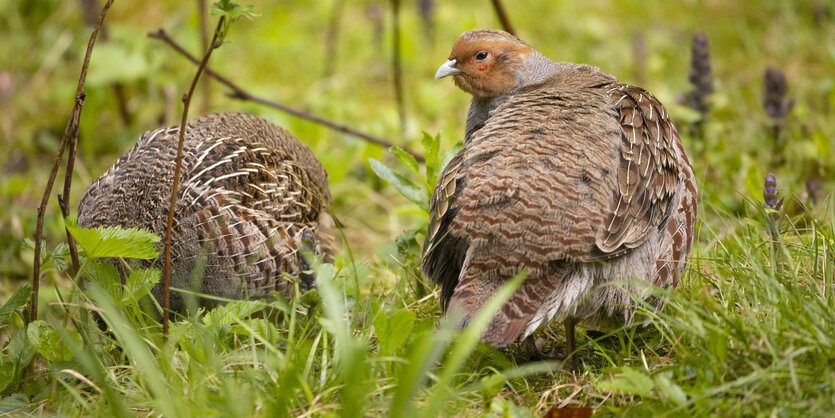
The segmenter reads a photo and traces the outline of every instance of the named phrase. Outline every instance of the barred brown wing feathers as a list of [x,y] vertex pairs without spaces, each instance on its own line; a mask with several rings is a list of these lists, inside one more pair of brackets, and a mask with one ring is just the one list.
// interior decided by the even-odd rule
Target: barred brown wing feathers
[[[292,294],[293,284],[283,277],[285,273],[299,277],[303,288],[311,286],[311,278],[301,273],[298,248],[310,242],[315,252],[331,260],[333,223],[327,212],[330,196],[327,181],[327,173],[311,152],[290,133],[260,118],[242,114],[229,113],[203,116],[188,123],[184,141],[181,180],[172,234],[173,287],[189,287],[194,276],[201,279],[203,293],[229,298],[266,297],[274,289],[288,296]],[[164,231],[179,132],[178,126],[150,131],[143,135],[133,149],[120,159],[86,191],[79,208],[79,224],[88,227],[116,225],[149,229],[161,235]],[[180,309],[179,295],[172,295],[172,309]],[[160,289],[154,288],[155,297],[161,298]]]
[[605,253],[619,253],[642,244],[671,214],[673,209],[669,204],[679,181],[679,160],[674,149],[674,142],[678,140],[677,135],[664,107],[656,98],[646,91],[637,87],[622,84],[613,86],[607,91],[618,113],[618,120],[622,129],[616,203],[597,239],[598,248]]
[[454,214],[449,210],[460,188],[462,179],[459,172],[466,151],[462,150],[452,158],[441,174],[430,202],[430,214],[426,238],[424,244],[421,267],[425,275],[431,278],[435,283],[442,284],[442,306],[445,310],[447,303],[457,282],[464,256],[462,248],[464,244],[460,238],[449,236],[449,223]]

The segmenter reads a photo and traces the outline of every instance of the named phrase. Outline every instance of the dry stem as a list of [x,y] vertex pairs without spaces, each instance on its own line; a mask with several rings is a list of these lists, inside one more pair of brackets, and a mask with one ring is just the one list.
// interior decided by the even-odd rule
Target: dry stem
[[516,36],[516,32],[511,24],[506,12],[500,0],[491,0],[497,15],[502,25],[503,29],[507,32]]
[[189,88],[188,92],[182,98],[184,105],[179,132],[178,146],[177,155],[175,161],[175,168],[165,233],[164,254],[163,291],[163,337],[167,339],[169,325],[170,303],[170,280],[171,270],[170,266],[171,262],[170,251],[174,210],[176,205],[183,150],[183,146],[189,107],[196,86],[201,74],[206,67],[208,61],[214,49],[220,46],[218,39],[219,33],[225,20],[225,16],[221,16],[215,29],[211,44],[207,49]]
[[[74,104],[64,133],[62,137],[38,211],[35,238],[35,244],[33,268],[33,291],[30,302],[30,321],[37,320],[41,248],[41,242],[43,235],[43,224],[46,207],[66,145],[71,142],[67,173],[68,180],[65,180],[64,196],[62,206],[66,205],[65,199],[69,199],[69,193],[77,141],[79,119],[86,95],[83,91],[93,47],[108,11],[114,0],[108,0],[99,15],[88,43],[75,96]],[[75,254],[73,264],[78,268],[75,242],[68,234],[71,254]]]

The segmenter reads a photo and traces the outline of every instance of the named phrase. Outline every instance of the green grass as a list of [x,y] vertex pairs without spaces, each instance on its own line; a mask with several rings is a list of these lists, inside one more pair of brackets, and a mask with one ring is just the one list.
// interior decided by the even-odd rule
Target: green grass
[[[69,112],[88,32],[76,3],[53,0],[0,0],[0,108],[0,301],[0,410],[25,415],[94,416],[454,415],[539,416],[553,406],[591,405],[601,415],[656,416],[829,416],[835,408],[835,208],[831,197],[812,202],[804,183],[817,178],[831,195],[835,162],[835,9],[826,2],[564,2],[536,1],[505,4],[521,37],[555,60],[591,63],[627,82],[640,83],[659,97],[677,122],[701,186],[698,235],[686,274],[675,292],[654,291],[666,301],[664,311],[640,310],[646,325],[617,330],[600,337],[580,331],[578,345],[585,368],[577,374],[561,370],[558,363],[529,363],[512,348],[500,351],[477,343],[478,327],[458,332],[440,314],[437,292],[417,270],[426,222],[426,187],[434,184],[436,169],[415,168],[407,158],[254,104],[227,99],[220,84],[211,84],[211,111],[247,111],[287,127],[312,149],[330,172],[335,215],[343,222],[346,239],[334,264],[318,267],[319,292],[272,302],[234,302],[209,312],[177,319],[165,343],[146,294],[159,272],[136,270],[123,291],[112,268],[95,260],[103,250],[88,248],[84,274],[95,284],[80,292],[68,272],[63,220],[52,202],[45,221],[47,249],[41,282],[40,322],[24,326],[22,308],[27,296],[37,204]],[[457,35],[469,28],[498,26],[488,1],[437,2],[434,32],[426,33],[413,3],[402,5],[403,57],[408,126],[401,135],[390,74],[390,25],[387,19],[378,44],[372,19],[374,3],[345,3],[333,75],[326,78],[324,38],[333,2],[253,2],[259,18],[234,24],[227,43],[213,54],[211,66],[253,92],[310,111],[414,149],[433,145],[421,131],[440,136],[438,155],[445,155],[462,137],[468,97],[450,83],[431,81]],[[108,39],[95,46],[81,125],[79,154],[71,203],[147,129],[178,122],[179,98],[196,69],[145,33],[162,27],[193,51],[198,50],[197,13],[192,2],[115,2],[108,20]],[[704,139],[688,134],[695,114],[676,102],[688,90],[689,38],[697,30],[710,38],[715,87]],[[784,70],[795,105],[778,142],[770,136],[770,121],[762,109],[763,73],[768,65]],[[780,235],[773,235],[774,213],[761,208],[763,180],[774,171],[785,205],[776,222]],[[537,333],[555,353],[563,347],[561,326],[557,323]],[[121,83],[132,120],[121,122],[113,82]],[[632,47],[639,34],[646,42],[646,61],[639,63]],[[98,329],[92,310],[109,325],[108,333]],[[390,180],[405,179],[398,189],[375,175]],[[199,113],[200,85],[191,115]]]

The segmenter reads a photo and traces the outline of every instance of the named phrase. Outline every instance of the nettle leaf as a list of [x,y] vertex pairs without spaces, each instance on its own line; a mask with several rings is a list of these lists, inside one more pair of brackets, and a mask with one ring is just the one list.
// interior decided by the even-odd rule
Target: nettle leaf
[[160,237],[152,232],[135,228],[125,229],[117,226],[111,227],[102,227],[90,229],[78,227],[74,218],[65,218],[66,227],[89,258],[117,257],[143,259],[153,259],[158,256],[158,252],[154,244],[160,241]]
[[620,391],[624,391],[634,393],[643,397],[649,397],[654,386],[653,380],[648,376],[629,367],[623,367],[621,370],[622,374],[607,381],[598,382],[597,386],[599,390]]
[[376,175],[389,183],[405,198],[421,207],[424,210],[428,210],[427,196],[422,187],[417,186],[410,180],[396,173],[386,166],[376,160],[369,158],[369,162],[372,169]]
[[[52,362],[65,361],[72,359],[73,355],[72,351],[66,345],[58,332],[50,325],[42,320],[38,320],[29,324],[26,331],[27,336],[37,352]],[[78,345],[82,344],[80,336],[77,332],[70,330],[66,330],[66,335],[75,340]]]
[[48,254],[48,259],[47,263],[51,263],[52,267],[53,267],[58,271],[62,271],[66,268],[67,264],[67,260],[66,259],[69,254],[69,246],[64,242],[58,244],[52,252]]
[[24,307],[30,300],[32,293],[32,287],[28,284],[24,284],[12,295],[0,309],[0,323],[5,322],[11,315],[15,311]]

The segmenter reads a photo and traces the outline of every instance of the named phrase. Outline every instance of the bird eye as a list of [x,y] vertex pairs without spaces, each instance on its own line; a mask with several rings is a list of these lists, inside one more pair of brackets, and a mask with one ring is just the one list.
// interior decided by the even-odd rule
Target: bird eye
[[488,52],[484,51],[480,51],[482,52],[477,53],[475,57],[476,60],[481,61],[487,58],[488,54]]

